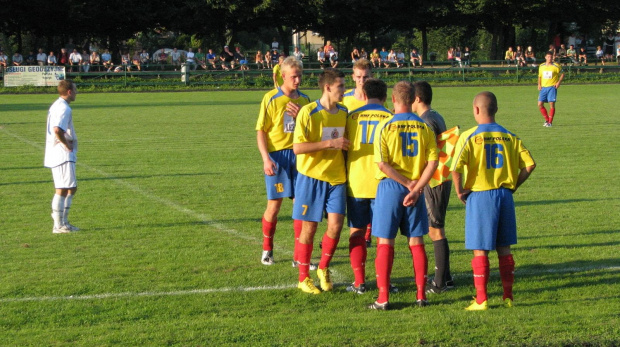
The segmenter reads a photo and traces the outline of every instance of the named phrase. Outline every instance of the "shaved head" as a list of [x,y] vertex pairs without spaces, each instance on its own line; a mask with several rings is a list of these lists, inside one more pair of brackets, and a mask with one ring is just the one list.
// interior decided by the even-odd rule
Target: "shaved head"
[[485,91],[476,95],[473,103],[474,107],[478,107],[481,113],[489,116],[494,117],[498,109],[498,105],[496,96],[491,92]]

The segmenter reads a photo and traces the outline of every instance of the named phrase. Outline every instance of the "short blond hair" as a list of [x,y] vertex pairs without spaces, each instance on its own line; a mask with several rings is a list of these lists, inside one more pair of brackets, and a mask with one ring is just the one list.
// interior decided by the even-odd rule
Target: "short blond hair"
[[400,81],[395,85],[393,89],[392,94],[395,100],[396,101],[402,104],[411,105],[415,99],[415,87],[412,82],[406,81]]
[[297,69],[302,70],[302,62],[301,62],[293,56],[288,56],[290,57],[285,58],[281,64],[281,72],[288,71],[291,69]]
[[361,58],[363,59],[358,59],[353,65],[353,69],[364,70],[371,70],[371,63],[367,59]]
[[57,89],[60,96],[64,96],[68,94],[68,92],[72,90],[75,86],[74,82],[70,79],[64,79],[66,80],[61,80],[58,85]]

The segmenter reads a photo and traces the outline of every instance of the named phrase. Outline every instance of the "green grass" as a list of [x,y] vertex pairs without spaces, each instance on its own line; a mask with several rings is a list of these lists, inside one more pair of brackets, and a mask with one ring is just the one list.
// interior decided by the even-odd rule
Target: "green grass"
[[[0,279],[0,345],[181,345],[185,346],[254,345],[511,345],[515,346],[620,345],[619,238],[619,158],[617,140],[620,123],[616,110],[620,109],[619,85],[562,86],[554,128],[546,129],[536,106],[536,86],[436,88],[433,106],[445,116],[449,127],[459,124],[464,130],[474,125],[470,101],[480,90],[491,89],[499,98],[498,121],[520,136],[539,164],[529,181],[515,194],[520,242],[514,248],[516,262],[515,307],[511,310],[500,308],[501,290],[495,256],[491,256],[490,309],[484,313],[463,311],[474,292],[470,266],[471,254],[463,248],[464,207],[453,197],[449,207],[446,225],[457,289],[429,298],[432,305],[421,310],[412,306],[415,296],[410,257],[403,238],[398,239],[392,278],[402,291],[391,297],[394,311],[378,312],[365,310],[376,294],[374,279],[374,248],[370,250],[367,275],[371,289],[365,296],[346,293],[343,285],[353,279],[348,261],[347,237],[343,237],[333,262],[336,291],[311,297],[293,288],[298,272],[289,266],[293,248],[291,203],[284,204],[276,237],[276,265],[268,268],[260,264],[261,241],[260,220],[265,204],[264,183],[253,131],[262,92],[231,92],[80,94],[73,105],[75,125],[80,142],[78,169],[79,188],[70,219],[84,231],[67,235],[53,235],[50,209],[53,187],[49,170],[42,167],[46,114],[54,95],[4,95],[0,107],[1,178]],[[429,268],[433,268],[432,247],[428,244]]]

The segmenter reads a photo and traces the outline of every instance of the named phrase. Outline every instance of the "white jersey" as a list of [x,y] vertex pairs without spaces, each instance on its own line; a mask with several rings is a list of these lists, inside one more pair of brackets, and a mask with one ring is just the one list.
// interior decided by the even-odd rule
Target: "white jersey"
[[[51,106],[48,112],[46,142],[44,164],[45,167],[52,168],[60,165],[66,162],[76,162],[77,158],[76,156],[78,145],[72,119],[72,111],[68,102],[62,98],[58,98]],[[65,132],[65,136],[68,141],[73,141],[73,149],[70,153],[66,148],[56,137],[54,131],[54,127],[62,128]]]

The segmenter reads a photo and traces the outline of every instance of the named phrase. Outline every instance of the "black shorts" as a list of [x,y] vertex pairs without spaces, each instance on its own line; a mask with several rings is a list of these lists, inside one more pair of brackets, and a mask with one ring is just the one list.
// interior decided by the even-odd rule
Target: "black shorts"
[[438,229],[443,228],[445,224],[445,218],[450,196],[452,185],[452,181],[447,181],[442,184],[431,189],[428,185],[424,187],[424,192],[429,226]]

